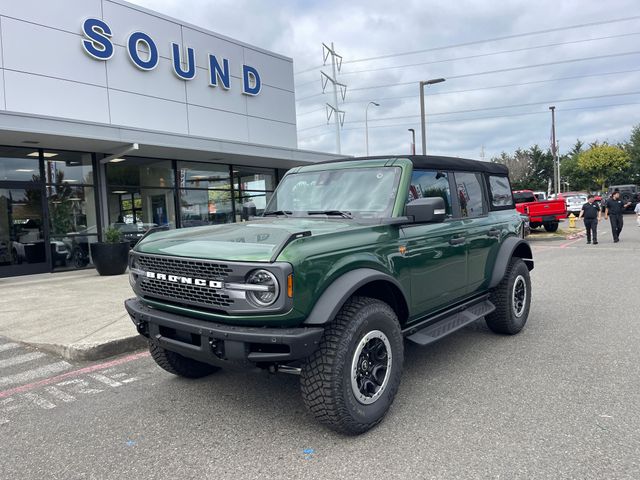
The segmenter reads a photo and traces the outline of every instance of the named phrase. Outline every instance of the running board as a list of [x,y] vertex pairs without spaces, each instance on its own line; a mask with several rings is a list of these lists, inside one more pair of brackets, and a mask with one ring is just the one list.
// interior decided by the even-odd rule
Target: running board
[[428,345],[452,333],[477,320],[491,313],[495,310],[495,306],[488,299],[474,304],[461,311],[453,313],[434,323],[406,337],[409,340],[419,345],[424,346]]

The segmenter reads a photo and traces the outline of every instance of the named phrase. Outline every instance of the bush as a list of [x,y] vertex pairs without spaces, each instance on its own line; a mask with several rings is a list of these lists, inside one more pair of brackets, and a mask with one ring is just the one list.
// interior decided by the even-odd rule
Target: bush
[[122,232],[118,229],[113,227],[109,227],[105,230],[104,234],[104,238],[106,243],[120,243],[122,240]]

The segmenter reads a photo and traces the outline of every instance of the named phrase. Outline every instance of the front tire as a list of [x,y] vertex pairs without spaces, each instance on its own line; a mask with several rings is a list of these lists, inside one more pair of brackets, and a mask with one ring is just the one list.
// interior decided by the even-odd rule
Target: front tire
[[189,378],[201,378],[220,370],[220,368],[197,361],[183,356],[177,353],[169,351],[151,342],[150,341],[149,346],[150,352],[153,359],[161,368],[168,372],[178,376]]
[[520,332],[526,323],[531,305],[531,285],[529,271],[522,258],[515,257],[511,259],[504,277],[500,283],[491,293],[490,300],[496,307],[495,311],[485,317],[486,324],[493,332],[512,335]]
[[346,434],[361,434],[372,428],[380,422],[392,404],[400,383],[403,361],[403,339],[396,314],[385,302],[366,297],[353,297],[345,304],[332,322],[326,327],[318,349],[303,363],[301,375],[302,396],[306,407],[319,421],[335,431]]

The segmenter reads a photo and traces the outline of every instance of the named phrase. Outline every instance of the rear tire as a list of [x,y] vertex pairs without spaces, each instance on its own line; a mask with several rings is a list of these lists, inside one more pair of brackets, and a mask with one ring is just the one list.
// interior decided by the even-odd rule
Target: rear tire
[[160,367],[168,372],[178,376],[189,378],[202,378],[221,369],[215,366],[209,365],[183,356],[177,353],[169,351],[155,344],[150,342],[149,347],[150,352],[153,359]]
[[512,335],[520,332],[526,323],[531,305],[531,285],[529,271],[522,258],[513,257],[510,261],[503,279],[491,292],[490,300],[496,307],[495,311],[485,317],[486,324],[493,332]]
[[543,224],[546,231],[552,233],[557,231],[559,226],[558,222],[548,222]]
[[319,349],[306,359],[302,367],[301,378],[302,396],[306,407],[316,419],[335,431],[346,434],[361,434],[372,428],[381,421],[392,403],[400,383],[403,360],[403,339],[396,314],[387,304],[379,300],[366,297],[352,297],[342,308],[335,318],[326,328],[321,339]]

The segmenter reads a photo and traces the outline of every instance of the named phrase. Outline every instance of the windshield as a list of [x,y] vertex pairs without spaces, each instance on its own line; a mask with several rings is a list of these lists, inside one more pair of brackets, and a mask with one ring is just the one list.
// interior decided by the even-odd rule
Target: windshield
[[583,203],[587,201],[587,197],[585,196],[571,196],[566,199],[566,203]]
[[513,195],[516,204],[532,202],[536,201],[534,194],[531,192],[514,192]]
[[287,175],[278,186],[264,213],[281,212],[288,215],[302,216],[324,214],[330,216],[343,214],[358,218],[383,218],[391,215],[397,192],[401,169],[397,167],[378,167],[374,168],[353,168],[304,172]]

